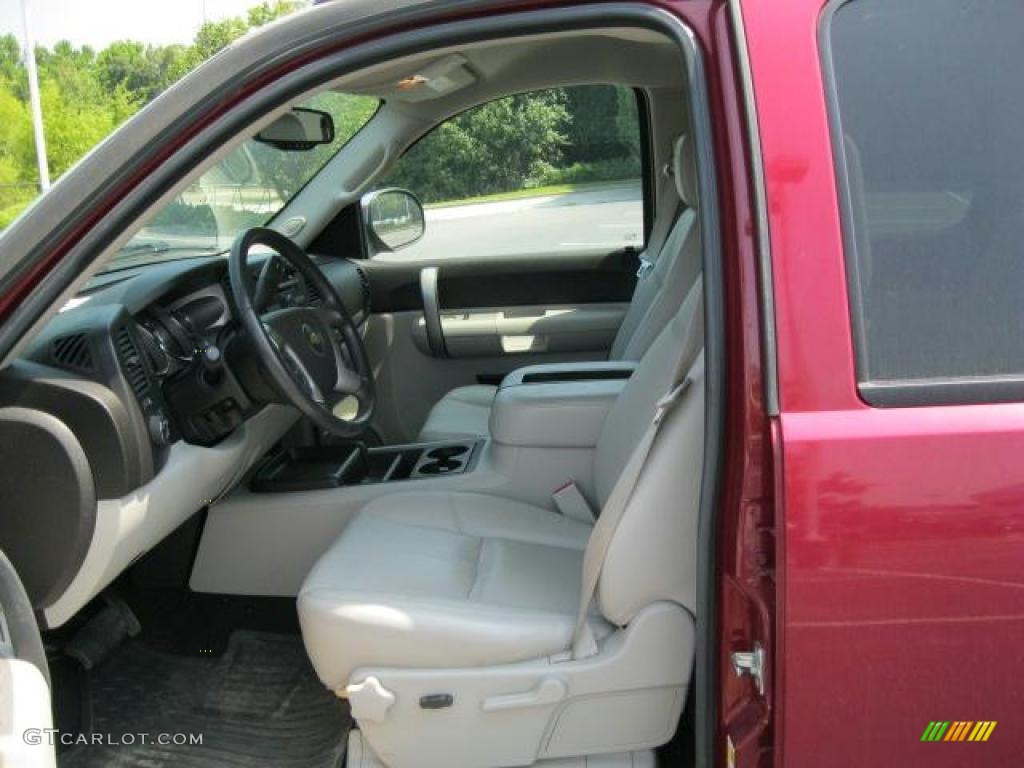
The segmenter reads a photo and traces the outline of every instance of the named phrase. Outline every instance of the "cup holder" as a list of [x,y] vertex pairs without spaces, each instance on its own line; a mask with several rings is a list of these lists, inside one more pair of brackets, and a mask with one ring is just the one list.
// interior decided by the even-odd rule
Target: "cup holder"
[[426,475],[437,475],[450,473],[462,467],[462,463],[455,461],[432,461],[420,467],[419,472]]
[[460,444],[448,444],[434,447],[426,451],[414,471],[414,476],[437,476],[464,472],[471,457],[472,445]]
[[469,446],[455,445],[450,446],[444,446],[432,449],[426,454],[428,458],[436,460],[441,463],[446,463],[455,458],[463,455],[469,450]]

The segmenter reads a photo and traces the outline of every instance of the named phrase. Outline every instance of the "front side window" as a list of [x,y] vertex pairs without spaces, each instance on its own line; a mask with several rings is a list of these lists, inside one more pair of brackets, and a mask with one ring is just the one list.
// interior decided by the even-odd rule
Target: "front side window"
[[439,125],[407,151],[378,187],[400,187],[413,192],[426,207],[426,229],[423,238],[414,245],[378,257],[395,259],[479,257],[520,254],[547,255],[641,247],[644,235],[641,134],[636,94],[629,88],[607,85],[591,85],[545,90],[506,97],[475,107]]
[[330,142],[308,148],[286,149],[253,139],[248,140],[204,173],[186,190],[154,215],[120,252],[106,264],[107,271],[156,261],[193,255],[221,253],[228,248],[239,233],[251,227],[267,224],[373,116],[379,104],[375,98],[328,91],[313,96],[299,107],[328,113],[333,124],[333,138]]
[[861,392],[870,401],[887,391],[914,389],[918,394],[903,403],[963,401],[964,386],[1015,378],[1024,374],[1024,154],[1020,150],[1024,121],[1019,72],[1024,60],[1024,4],[1011,0],[978,3],[961,0],[855,0],[836,6],[823,31],[825,64],[831,75],[833,135],[844,207],[844,234]]

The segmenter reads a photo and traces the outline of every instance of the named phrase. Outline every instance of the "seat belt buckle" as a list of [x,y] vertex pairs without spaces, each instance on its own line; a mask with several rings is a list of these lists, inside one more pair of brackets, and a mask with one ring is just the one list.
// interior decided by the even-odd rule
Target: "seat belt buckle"
[[654,262],[648,259],[641,257],[639,261],[639,266],[636,273],[637,279],[643,279],[654,268]]
[[556,507],[561,514],[570,518],[591,524],[595,521],[595,517],[592,508],[574,481],[570,480],[552,493],[552,499]]

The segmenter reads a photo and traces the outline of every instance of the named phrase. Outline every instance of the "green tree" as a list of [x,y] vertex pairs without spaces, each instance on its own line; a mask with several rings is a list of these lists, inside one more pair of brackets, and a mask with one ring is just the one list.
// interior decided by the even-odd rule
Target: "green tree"
[[123,87],[131,96],[133,100],[144,102],[151,100],[173,83],[175,70],[179,68],[179,61],[185,54],[185,46],[145,46],[135,41],[119,41],[110,45],[98,55],[96,63],[98,81],[106,92],[112,93],[119,87]]
[[[32,152],[28,113],[25,105],[8,90],[0,88],[0,184],[11,184],[27,181],[24,172],[24,157]],[[0,200],[0,208],[4,202]]]
[[255,143],[249,147],[260,173],[260,183],[272,187],[282,199],[288,199],[310,179],[310,168],[320,169],[369,119],[378,106],[378,101],[371,97],[328,91],[313,96],[305,106],[326,111],[333,117],[335,129],[335,138],[333,142],[304,152],[285,152],[263,144]]
[[472,109],[440,125],[407,152],[382,186],[406,186],[427,202],[432,202],[504,192],[539,185],[554,166],[560,162],[567,140],[565,132],[569,119],[565,93],[559,88],[500,99]]
[[125,40],[112,43],[97,56],[97,77],[99,82],[106,90],[111,91],[119,86],[123,86],[131,91],[147,91],[152,84],[152,75],[146,55],[146,47],[138,42]]
[[[77,48],[67,41],[60,41],[50,49],[36,47],[50,175],[57,178],[116,127],[179,78],[249,30],[308,4],[299,0],[277,0],[256,5],[247,15],[203,24],[191,45],[148,46],[132,40],[117,41],[98,53],[87,46]],[[28,109],[28,87],[20,43],[14,35],[0,36],[0,185],[37,181],[34,141]],[[0,210],[10,201],[0,195]]]
[[297,0],[275,0],[275,2],[263,2],[247,11],[247,21],[250,28],[260,27],[281,17],[293,13],[308,4]]
[[21,47],[16,37],[11,34],[0,36],[0,86],[7,84],[13,84],[20,81],[24,76],[23,65],[21,59]]
[[171,78],[167,85],[179,79],[251,29],[256,28],[307,5],[309,3],[296,0],[276,0],[276,3],[264,2],[249,10],[245,18],[235,17],[204,23],[197,32],[192,45],[183,51],[174,61],[170,71]]
[[594,85],[566,88],[571,122],[567,131],[568,144],[565,153],[566,161],[595,169],[604,166],[610,168],[634,166],[636,176],[640,173],[639,126],[636,97],[632,89],[623,86]]
[[58,177],[73,165],[94,146],[105,138],[116,125],[113,111],[109,101],[105,103],[84,103],[71,98],[55,80],[47,79],[41,82],[40,93],[45,123],[47,155],[52,177]]
[[98,103],[104,100],[103,88],[96,78],[96,53],[89,47],[76,48],[66,40],[57,43],[51,52],[44,48],[36,48],[36,56],[40,80],[51,80],[59,84],[68,101],[83,103]]

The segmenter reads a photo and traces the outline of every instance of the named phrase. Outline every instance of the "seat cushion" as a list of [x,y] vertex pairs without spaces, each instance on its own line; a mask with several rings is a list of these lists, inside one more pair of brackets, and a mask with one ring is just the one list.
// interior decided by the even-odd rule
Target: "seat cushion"
[[484,385],[475,385],[456,388],[450,391],[432,408],[420,433],[420,440],[424,442],[454,439],[485,437],[489,435],[489,419],[497,387]]
[[[592,526],[550,511],[503,498],[474,493],[391,494],[370,503],[352,522],[316,564],[299,592],[298,607],[304,641],[315,668],[325,685],[337,690],[348,684],[353,670],[367,666],[458,668],[508,663],[541,657],[567,649],[571,639],[579,597],[583,553]],[[599,625],[595,627],[602,635],[610,627]]]

